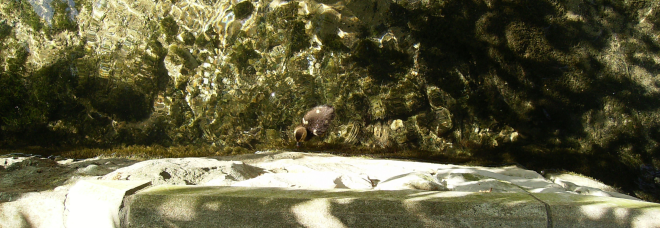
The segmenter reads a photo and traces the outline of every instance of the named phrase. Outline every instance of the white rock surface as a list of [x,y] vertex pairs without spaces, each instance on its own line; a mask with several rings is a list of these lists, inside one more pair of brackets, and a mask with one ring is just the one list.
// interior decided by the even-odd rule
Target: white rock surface
[[216,159],[208,158],[182,158],[176,159],[172,158],[164,159],[150,160],[137,163],[133,165],[116,170],[104,176],[102,180],[147,180],[151,181],[153,185],[167,184],[182,185],[203,185],[208,182],[213,181],[215,183],[222,179],[227,184],[237,181],[247,180],[256,177],[263,172],[261,169],[245,165],[243,162],[231,161],[220,161]]
[[340,179],[341,175],[331,172],[312,172],[308,173],[267,173],[251,179],[232,184],[232,186],[253,187],[285,187],[305,189],[331,189],[338,188],[336,181]]
[[399,175],[391,177],[386,180],[379,182],[375,188],[377,190],[391,190],[412,189],[434,191],[448,190],[444,184],[439,183],[437,178],[428,173],[418,172],[413,172]]
[[30,226],[35,227],[58,227],[49,224],[63,224],[66,196],[71,186],[80,180],[122,180],[147,181],[154,185],[186,185],[276,187],[306,189],[328,189],[395,190],[412,189],[432,191],[521,193],[551,193],[571,195],[585,195],[640,200],[618,192],[613,188],[592,179],[576,175],[560,174],[549,174],[547,179],[535,172],[514,166],[498,167],[482,167],[354,157],[341,157],[328,154],[288,152],[262,153],[230,157],[158,159],[139,162],[123,159],[105,159],[97,158],[80,161],[65,160],[57,162],[41,158],[0,158],[0,224],[8,224],[12,227]]
[[148,185],[149,181],[87,181],[83,180],[76,183],[69,191],[66,199],[65,206],[66,228],[85,228],[89,227],[106,228],[113,228],[120,227],[119,209],[124,199],[125,194],[134,189],[139,189]]
[[630,199],[636,198],[619,193],[613,188],[592,179],[585,179],[587,186],[572,183],[568,186],[565,182],[557,183],[556,179],[546,179],[537,172],[520,168],[515,166],[497,167],[480,167],[405,161],[351,157],[343,157],[326,154],[296,153],[276,153],[270,154],[261,152],[257,157],[249,159],[241,159],[247,165],[261,169],[265,174],[254,178],[235,183],[227,183],[226,186],[245,186],[309,188],[313,189],[338,188],[389,190],[412,189],[444,191],[489,192],[511,193],[520,192],[574,194],[597,196],[607,196]]
[[23,194],[16,199],[10,199],[13,201],[0,203],[0,227],[20,227],[43,228],[53,228],[64,227],[64,221],[63,217],[64,211],[64,203],[68,188],[64,189],[57,189],[53,191],[32,192]]
[[[561,179],[556,175],[550,180],[535,172],[514,166],[498,167],[480,167],[393,160],[335,156],[327,154],[286,152],[280,153],[262,153],[255,155],[231,157],[203,158],[158,159],[141,162],[114,171],[101,178],[105,180],[150,180],[153,185],[169,184],[181,185],[233,186],[256,187],[280,187],[304,189],[333,189],[338,188],[388,190],[414,189],[436,191],[488,192],[511,193],[528,192],[539,193],[577,194],[596,196],[606,196],[633,199],[637,198],[616,192],[613,188],[588,178],[582,178],[587,185],[581,185]],[[100,167],[88,166],[81,170],[101,169]],[[572,178],[574,182],[581,183],[582,179]],[[564,174],[563,178],[570,178]]]

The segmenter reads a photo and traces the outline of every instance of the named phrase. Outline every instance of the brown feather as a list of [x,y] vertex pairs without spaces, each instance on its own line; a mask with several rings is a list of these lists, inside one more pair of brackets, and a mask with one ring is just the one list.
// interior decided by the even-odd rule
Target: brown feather
[[303,125],[308,131],[308,133],[311,133],[316,136],[323,136],[328,129],[330,123],[334,118],[334,107],[327,105],[321,105],[313,108],[309,111],[306,114],[303,118]]
[[294,130],[294,134],[298,147],[302,141],[307,141],[315,136],[324,136],[329,127],[331,122],[334,118],[334,108],[329,105],[321,105],[313,108],[305,114],[302,120],[302,125],[297,126]]

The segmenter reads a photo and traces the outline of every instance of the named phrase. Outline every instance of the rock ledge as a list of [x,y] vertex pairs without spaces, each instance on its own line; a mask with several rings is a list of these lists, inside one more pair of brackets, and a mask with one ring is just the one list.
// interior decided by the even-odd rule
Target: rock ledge
[[[655,227],[660,223],[650,218],[660,216],[660,205],[646,202],[618,192],[613,188],[591,179],[563,174],[547,174],[547,178],[535,172],[514,166],[496,167],[479,167],[406,161],[337,156],[326,154],[287,152],[266,152],[257,154],[231,157],[183,158],[154,159],[140,162],[123,159],[106,159],[96,158],[79,161],[67,160],[57,161],[31,157],[0,158],[1,186],[0,222],[11,227],[53,227],[54,223],[66,227],[103,226],[166,226],[172,222],[182,225],[224,226],[245,224],[264,225],[266,218],[284,217],[279,225],[321,226],[321,221],[340,226],[367,225],[357,221],[370,221],[374,224],[386,224],[396,218],[426,226],[470,224],[477,226],[529,226],[558,225],[570,222],[587,226],[607,224],[616,226]],[[203,214],[215,214],[226,219],[208,221]],[[458,224],[455,215],[463,215]],[[560,221],[551,218],[568,218]],[[310,220],[309,215],[320,220]]]

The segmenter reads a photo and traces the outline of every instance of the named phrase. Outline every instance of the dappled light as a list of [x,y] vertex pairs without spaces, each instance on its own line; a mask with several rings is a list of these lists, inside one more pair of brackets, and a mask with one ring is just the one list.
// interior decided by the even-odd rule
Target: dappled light
[[[172,203],[186,207],[167,211],[150,216],[157,224],[183,226],[197,226],[202,224],[260,226],[348,227],[361,226],[452,226],[468,224],[489,227],[501,225],[510,226],[566,226],[571,224],[594,225],[616,224],[620,226],[650,227],[659,224],[649,223],[640,224],[637,218],[646,216],[645,204],[657,209],[657,205],[636,201],[623,200],[605,201],[585,196],[571,196],[576,200],[585,199],[579,206],[568,206],[566,201],[554,199],[547,194],[517,194],[449,192],[391,191],[303,190],[280,188],[253,188],[199,187],[187,188],[166,187],[136,194],[128,206],[138,213],[144,213],[152,207],[166,208]],[[182,218],[175,214],[188,210],[196,210],[196,216]],[[146,224],[144,218],[135,215],[128,220],[134,224]],[[203,219],[207,217],[215,217],[213,221]],[[209,204],[217,205],[213,207],[205,207]],[[633,206],[632,202],[640,202]],[[545,204],[550,205],[547,210]]]
[[[319,199],[314,199],[295,205],[291,207],[291,211],[294,215],[298,223],[306,227],[329,227],[333,228],[348,227],[342,223],[342,221],[332,215],[332,201],[328,199],[321,198]],[[347,205],[344,202],[343,205]]]

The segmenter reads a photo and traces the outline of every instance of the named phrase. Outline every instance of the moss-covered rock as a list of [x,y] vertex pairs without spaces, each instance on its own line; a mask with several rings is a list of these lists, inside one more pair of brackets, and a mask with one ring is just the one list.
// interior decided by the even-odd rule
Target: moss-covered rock
[[405,72],[411,66],[412,60],[408,54],[395,50],[386,48],[382,48],[372,41],[367,39],[364,39],[356,44],[352,51],[351,60],[355,62],[359,66],[363,67],[367,69],[370,77],[373,77],[379,80],[391,80],[399,74]]
[[244,19],[248,17],[253,13],[254,9],[254,5],[249,1],[243,1],[233,6],[233,11],[237,19]]
[[50,33],[56,34],[66,30],[73,32],[76,32],[78,29],[78,25],[76,21],[72,19],[69,8],[69,5],[65,2],[61,0],[55,0],[51,2],[54,13],[52,20],[52,25],[50,28]]
[[12,26],[8,25],[5,21],[1,21],[3,22],[0,22],[0,41],[1,41],[10,36],[12,31]]
[[160,31],[164,34],[165,34],[168,40],[166,41],[170,42],[173,42],[175,38],[179,33],[179,27],[177,23],[173,18],[174,17],[168,16],[170,17],[166,17],[161,20],[160,21]]
[[3,4],[3,11],[5,15],[15,15],[19,17],[23,22],[37,32],[41,30],[44,25],[42,19],[37,15],[29,1],[25,0],[20,0],[18,1],[9,1]]

